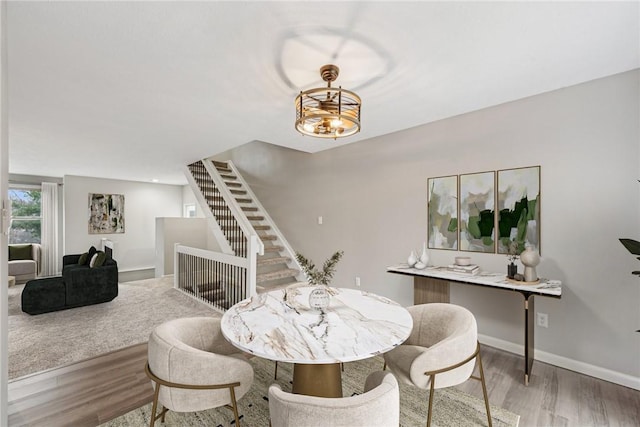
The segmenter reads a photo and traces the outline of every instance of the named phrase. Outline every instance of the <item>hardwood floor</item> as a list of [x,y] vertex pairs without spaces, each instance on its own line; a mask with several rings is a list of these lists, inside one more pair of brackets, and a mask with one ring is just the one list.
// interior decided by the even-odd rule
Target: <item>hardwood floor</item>
[[152,386],[144,371],[147,355],[147,343],[133,346],[60,368],[56,368],[17,379],[9,383],[8,390],[9,400],[8,404],[9,426],[75,427],[96,426],[151,401],[153,393]]
[[[9,383],[9,426],[77,427],[96,426],[151,401],[153,389],[144,373],[147,350],[146,344],[140,344],[78,363],[21,378]],[[523,386],[523,357],[483,345],[482,355],[490,401],[492,405],[500,406],[520,415],[520,426],[640,426],[640,391],[624,387],[535,361],[529,386]],[[482,399],[482,393],[479,381],[470,380],[457,387]]]

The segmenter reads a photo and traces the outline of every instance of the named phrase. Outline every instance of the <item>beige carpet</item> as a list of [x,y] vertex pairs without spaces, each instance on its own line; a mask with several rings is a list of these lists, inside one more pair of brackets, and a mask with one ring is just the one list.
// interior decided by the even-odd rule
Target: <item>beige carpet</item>
[[39,371],[65,365],[131,345],[147,341],[149,335],[154,327],[168,320],[182,317],[199,316],[221,316],[218,312],[192,299],[173,288],[173,277],[121,283],[119,287],[119,295],[111,302],[55,312],[32,316],[21,311],[21,294],[24,284],[8,289],[9,315],[8,363],[10,380]]
[[[449,427],[486,426],[487,422],[484,401],[454,388],[435,390],[432,426]],[[254,367],[254,382],[248,393],[238,401],[242,427],[267,427],[269,423],[267,392],[269,384],[273,384],[274,362],[255,357],[250,361]],[[167,427],[234,426],[233,414],[230,409],[220,408],[193,413],[167,413],[165,425],[159,423],[155,425]],[[400,397],[401,415],[401,426],[405,427],[426,425],[427,391],[406,385],[401,385]],[[350,396],[356,393],[362,393],[366,376],[371,372],[382,369],[383,361],[380,356],[361,361],[346,363],[343,375],[343,396]],[[149,425],[151,403],[101,425],[101,427],[141,427]],[[491,410],[494,427],[518,426],[519,416],[504,409],[492,406]],[[279,364],[277,383],[286,391],[291,391],[292,364]]]

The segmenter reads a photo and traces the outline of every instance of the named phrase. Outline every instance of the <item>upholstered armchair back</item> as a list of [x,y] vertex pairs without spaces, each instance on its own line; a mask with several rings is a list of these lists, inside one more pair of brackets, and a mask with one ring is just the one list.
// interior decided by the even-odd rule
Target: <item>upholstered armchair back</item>
[[272,427],[283,427],[366,426],[397,427],[399,423],[399,389],[397,381],[390,372],[377,371],[370,374],[365,382],[364,394],[342,398],[326,398],[294,394],[283,391],[278,384],[271,385],[269,389],[269,404],[271,423]]
[[35,278],[41,273],[41,254],[42,248],[40,244],[34,243],[28,244],[13,244],[9,245],[8,274],[16,277],[16,283],[22,283]]
[[[236,388],[236,399],[242,397],[249,389],[253,381],[253,369],[238,350],[225,339],[221,332],[219,318],[200,317],[175,319],[159,326],[151,333],[148,344],[149,368],[153,374],[163,380],[178,384],[197,385],[226,384],[240,381],[240,386]],[[158,401],[170,410],[178,412],[194,412],[231,403],[229,390],[225,388],[216,390],[198,390],[167,387],[161,386]]]

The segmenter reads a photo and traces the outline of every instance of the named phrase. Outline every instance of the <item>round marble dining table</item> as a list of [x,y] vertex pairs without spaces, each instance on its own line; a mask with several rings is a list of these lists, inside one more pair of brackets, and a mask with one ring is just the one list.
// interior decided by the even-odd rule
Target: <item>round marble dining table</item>
[[309,294],[313,287],[307,286],[297,286],[259,294],[238,303],[225,312],[221,322],[222,334],[236,347],[248,353],[271,360],[294,363],[293,384],[292,393],[329,397],[342,397],[340,363],[363,359],[387,352],[405,341],[412,330],[412,318],[406,309],[390,299],[371,293],[349,288],[329,288],[331,295],[329,307],[323,310],[312,309],[309,305]]

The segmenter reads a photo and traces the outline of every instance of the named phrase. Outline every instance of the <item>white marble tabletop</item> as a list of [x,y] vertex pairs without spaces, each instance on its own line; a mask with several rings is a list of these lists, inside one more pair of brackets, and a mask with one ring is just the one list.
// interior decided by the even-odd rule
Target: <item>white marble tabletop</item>
[[324,312],[311,309],[308,303],[309,292],[314,288],[305,286],[278,290],[257,295],[233,305],[223,316],[221,322],[222,333],[230,342],[243,351],[268,359],[293,363],[322,364],[355,361],[386,352],[405,341],[412,329],[412,318],[407,310],[388,298],[353,289],[341,288],[330,288],[332,292],[330,306]]
[[507,280],[506,274],[500,273],[481,271],[477,274],[473,275],[466,273],[459,273],[450,271],[445,267],[428,267],[424,269],[409,268],[407,264],[400,264],[388,267],[386,271],[397,273],[419,276],[431,277],[453,281],[488,286],[522,292],[528,292],[539,295],[557,297],[561,297],[562,293],[562,285],[561,281],[541,278],[539,284],[531,285],[511,281]]

